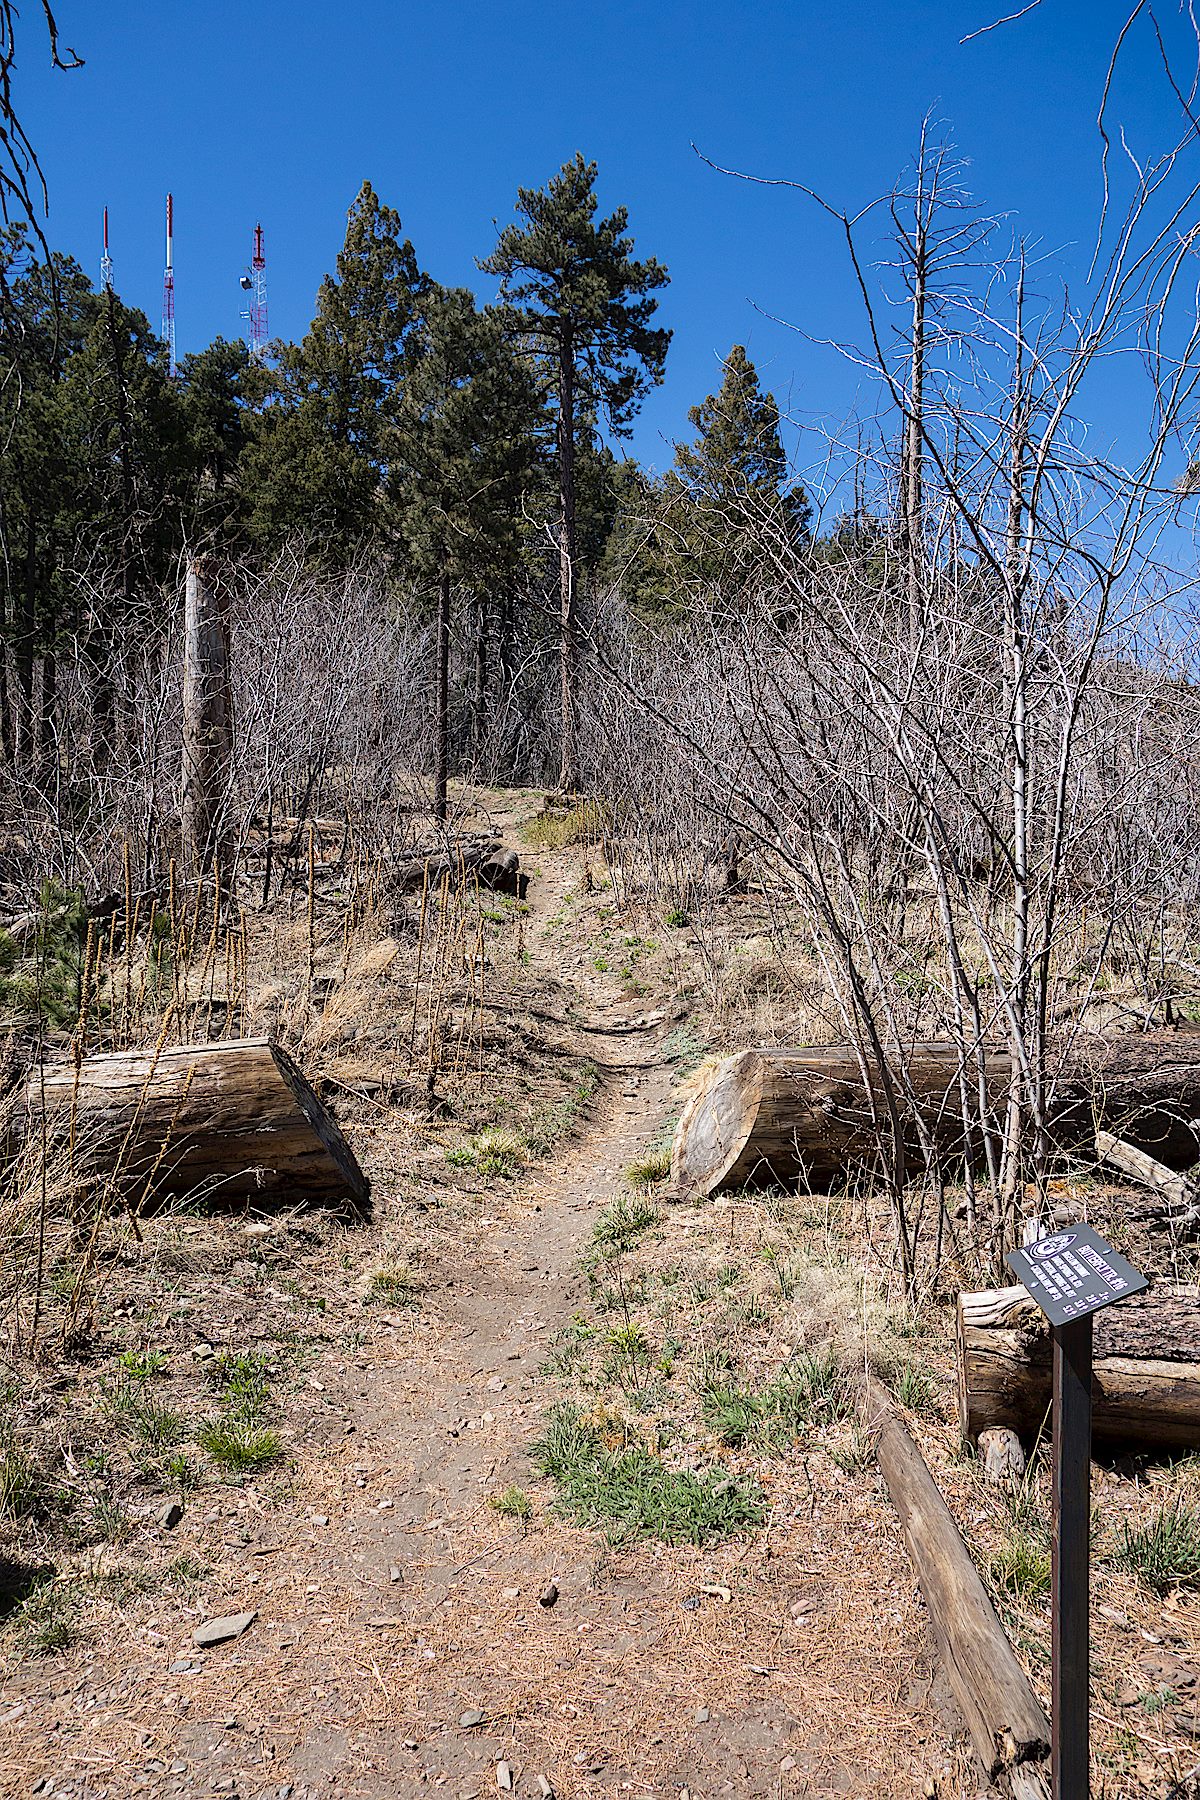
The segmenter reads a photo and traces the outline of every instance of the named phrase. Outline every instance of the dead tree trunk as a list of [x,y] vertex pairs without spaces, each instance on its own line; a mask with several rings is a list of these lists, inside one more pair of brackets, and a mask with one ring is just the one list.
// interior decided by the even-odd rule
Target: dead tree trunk
[[449,667],[451,604],[451,580],[448,572],[444,570],[439,580],[435,656],[435,747],[434,818],[443,825],[448,817],[449,737]]
[[188,557],[185,585],[182,782],[183,847],[201,873],[222,862],[225,804],[232,749],[228,625],[223,602],[199,557]]
[[[1097,1439],[1160,1447],[1200,1447],[1200,1289],[1158,1282],[1151,1289],[1100,1312],[1096,1318],[1093,1369],[1093,1430]],[[964,1437],[975,1439],[987,1429],[1004,1426],[1028,1438],[1037,1433],[1047,1418],[1051,1397],[1051,1344],[1045,1318],[1022,1286],[959,1295],[957,1329],[960,1421]]]

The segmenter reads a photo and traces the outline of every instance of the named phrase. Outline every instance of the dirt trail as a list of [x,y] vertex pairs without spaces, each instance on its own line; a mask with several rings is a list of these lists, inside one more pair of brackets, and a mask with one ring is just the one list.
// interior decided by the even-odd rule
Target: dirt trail
[[[823,1564],[823,1501],[786,1511],[755,1536],[704,1551],[647,1543],[612,1551],[598,1534],[561,1524],[529,1466],[529,1446],[561,1391],[542,1367],[554,1334],[587,1297],[578,1259],[600,1209],[622,1190],[622,1169],[661,1133],[673,1110],[669,1070],[657,1054],[666,1022],[612,996],[588,971],[587,1045],[602,1075],[590,1123],[553,1172],[538,1171],[479,1217],[463,1263],[426,1269],[420,1307],[375,1315],[352,1356],[331,1346],[306,1372],[315,1410],[292,1496],[266,1505],[252,1486],[201,1516],[205,1493],[177,1531],[177,1546],[216,1562],[199,1592],[206,1615],[258,1609],[245,1636],[205,1652],[191,1646],[197,1614],[153,1600],[118,1617],[104,1648],[9,1685],[6,1728],[26,1734],[22,1779],[4,1792],[109,1800],[136,1794],[381,1800],[439,1789],[463,1799],[499,1792],[507,1763],[517,1794],[572,1796],[875,1796],[919,1792],[927,1742],[944,1737],[931,1703],[928,1656],[902,1553],[873,1493],[845,1498],[860,1510],[864,1566],[848,1589]],[[531,1529],[498,1515],[488,1499],[510,1483],[531,1488],[539,1504]],[[530,949],[551,968],[556,950],[539,927],[556,903],[556,884],[545,883]],[[538,1600],[549,1582],[559,1590],[553,1607]],[[26,1772],[36,1766],[50,1785],[37,1789]]]

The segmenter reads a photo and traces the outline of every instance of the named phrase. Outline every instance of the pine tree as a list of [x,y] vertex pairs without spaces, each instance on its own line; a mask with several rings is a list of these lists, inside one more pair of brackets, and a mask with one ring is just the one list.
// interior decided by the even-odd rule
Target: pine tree
[[780,415],[774,396],[760,387],[757,371],[742,345],[734,345],[724,363],[721,388],[688,413],[698,435],[693,443],[677,445],[674,468],[664,485],[662,535],[674,548],[670,554],[685,581],[724,591],[741,587],[762,561],[753,539],[755,527],[779,528],[793,541],[808,535],[810,510],[802,485],[787,486],[787,460],[780,434]]
[[[433,583],[438,596],[435,682],[435,817],[446,820],[449,764],[449,655],[452,592],[456,582],[470,586],[482,604],[489,581],[511,574],[522,553],[522,504],[539,451],[539,430],[545,417],[532,371],[514,352],[507,320],[495,309],[479,312],[468,290],[430,287],[411,344],[407,377],[396,407],[388,487],[414,574]],[[486,630],[486,612],[480,612],[479,631]]]
[[655,260],[635,261],[626,208],[617,208],[608,218],[597,220],[596,167],[577,153],[542,190],[519,189],[516,209],[520,221],[503,228],[494,253],[479,266],[497,276],[522,337],[543,363],[555,404],[558,467],[561,709],[561,785],[567,789],[577,786],[576,699],[578,656],[577,421],[581,414],[603,419],[615,436],[627,436],[641,399],[662,377],[671,332],[650,324],[658,305],[654,293],[668,283],[667,271]]
[[676,446],[675,466],[681,478],[699,495],[727,506],[742,501],[783,505],[795,529],[807,529],[808,502],[800,486],[785,491],[787,461],[780,434],[780,414],[773,394],[761,390],[756,369],[743,346],[734,344],[724,364],[721,388],[689,411],[689,419],[699,435],[693,444]]
[[401,218],[365,182],[349,213],[344,244],[334,274],[323,279],[312,324],[302,343],[280,348],[275,402],[264,408],[246,458],[246,488],[253,497],[251,528],[258,541],[271,547],[291,535],[308,536],[320,544],[323,560],[343,564],[358,544],[375,536],[381,528],[379,501],[386,472],[388,420],[403,373],[405,351],[426,285],[410,241],[401,238]]

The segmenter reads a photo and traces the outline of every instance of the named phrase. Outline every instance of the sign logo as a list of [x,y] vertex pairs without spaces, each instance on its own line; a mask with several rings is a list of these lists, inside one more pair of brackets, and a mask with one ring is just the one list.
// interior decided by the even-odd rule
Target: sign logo
[[1076,1240],[1076,1232],[1060,1232],[1037,1241],[1028,1247],[1027,1252],[1032,1258],[1043,1259],[1058,1255],[1071,1246]]

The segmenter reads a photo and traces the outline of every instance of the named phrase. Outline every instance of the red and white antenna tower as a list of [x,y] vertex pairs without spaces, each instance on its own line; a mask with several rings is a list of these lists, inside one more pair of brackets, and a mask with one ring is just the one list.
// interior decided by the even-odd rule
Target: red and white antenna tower
[[166,199],[166,257],[163,284],[162,315],[162,339],[168,349],[168,372],[171,379],[176,377],[175,301],[173,265],[173,195],[168,193]]
[[259,222],[255,227],[253,255],[250,272],[241,277],[241,286],[249,295],[248,307],[240,315],[248,324],[247,337],[252,358],[260,362],[265,356],[268,338],[268,324],[266,270],[263,227]]
[[100,267],[100,276],[102,289],[109,292],[113,291],[114,281],[113,261],[110,254],[109,241],[109,219],[107,205],[103,210],[103,249]]

